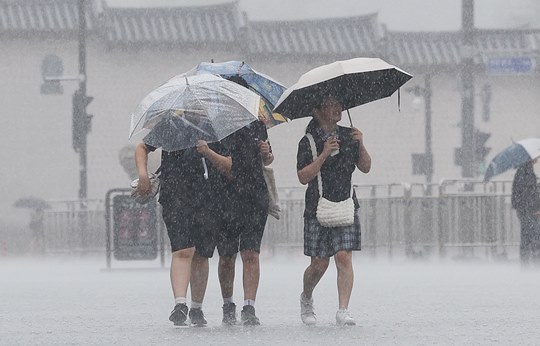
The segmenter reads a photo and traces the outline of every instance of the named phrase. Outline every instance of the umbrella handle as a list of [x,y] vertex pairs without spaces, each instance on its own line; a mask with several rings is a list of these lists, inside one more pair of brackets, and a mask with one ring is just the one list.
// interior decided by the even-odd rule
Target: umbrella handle
[[204,173],[203,175],[206,180],[207,180],[209,176],[208,171],[208,169],[205,158],[203,158],[205,157],[201,158],[204,169]]
[[346,110],[347,112],[350,123],[352,129],[353,126],[352,119],[350,115],[349,109]]

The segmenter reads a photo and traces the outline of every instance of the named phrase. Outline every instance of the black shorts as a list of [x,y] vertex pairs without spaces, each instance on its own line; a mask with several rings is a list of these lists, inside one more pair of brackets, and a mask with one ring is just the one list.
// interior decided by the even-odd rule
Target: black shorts
[[163,216],[170,242],[172,252],[192,247],[196,247],[196,254],[202,257],[211,258],[218,242],[218,235],[222,233],[229,228],[228,218],[224,217],[224,213],[217,208],[205,208],[195,207],[186,202],[180,200],[175,202],[162,204]]
[[230,257],[236,254],[240,251],[253,251],[260,253],[261,244],[268,215],[267,210],[263,210],[253,204],[242,203],[235,205],[234,210],[230,214],[228,226],[219,235],[218,251],[220,256]]

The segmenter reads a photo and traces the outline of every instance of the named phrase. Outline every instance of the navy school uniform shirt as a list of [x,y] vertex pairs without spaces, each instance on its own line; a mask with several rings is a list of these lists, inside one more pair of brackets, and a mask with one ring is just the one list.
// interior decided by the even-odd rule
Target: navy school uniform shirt
[[[323,197],[331,201],[337,202],[342,201],[350,197],[352,173],[354,172],[359,155],[359,148],[358,143],[352,140],[352,132],[351,128],[338,126],[337,133],[340,143],[340,149],[338,154],[328,157],[323,164],[320,172],[322,177],[323,193]],[[305,196],[305,206],[304,217],[316,217],[316,211],[319,199],[318,182],[318,177],[314,177],[308,184]],[[313,157],[310,144],[308,138],[304,136],[300,141],[298,146],[297,161],[297,171],[299,171],[313,162]],[[321,131],[315,131],[316,121],[313,119],[308,126],[307,131],[313,135],[317,151],[317,157],[322,153],[324,146],[324,141],[320,134]],[[353,190],[353,199],[356,209],[360,207]]]
[[[162,151],[161,162],[161,186],[159,199],[160,203],[168,203],[176,198],[186,201],[195,208],[200,207],[215,208],[229,203],[227,199],[230,193],[230,187],[227,178],[212,165],[209,159],[205,159],[208,170],[208,180],[204,176],[204,168],[202,160],[203,156],[197,152],[196,148],[189,148],[187,149],[170,152]],[[229,152],[220,142],[208,143],[208,146],[217,153],[224,156],[229,156]],[[146,146],[151,152],[157,148],[147,145]]]
[[267,210],[269,205],[267,187],[263,173],[263,164],[258,142],[268,140],[268,135],[265,125],[260,121],[255,121],[239,130],[227,137],[222,142],[229,150],[232,161],[232,175],[234,178],[232,182],[235,200],[235,204],[255,206],[263,210]]

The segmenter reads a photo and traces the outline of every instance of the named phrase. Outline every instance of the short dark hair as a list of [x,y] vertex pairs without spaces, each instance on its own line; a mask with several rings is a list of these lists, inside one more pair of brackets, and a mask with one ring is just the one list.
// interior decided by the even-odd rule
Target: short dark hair
[[225,78],[226,79],[230,81],[234,82],[246,88],[249,88],[249,86],[245,79],[242,77],[238,75],[232,75]]

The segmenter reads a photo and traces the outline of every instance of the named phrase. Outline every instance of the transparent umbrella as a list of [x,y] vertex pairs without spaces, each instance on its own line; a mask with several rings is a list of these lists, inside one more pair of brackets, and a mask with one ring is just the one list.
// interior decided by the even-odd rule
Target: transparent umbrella
[[141,102],[131,116],[130,137],[145,130],[150,130],[143,139],[145,143],[155,147],[161,147],[166,151],[174,151],[196,146],[197,140],[204,140],[208,142],[219,141],[257,119],[260,101],[260,95],[235,83],[211,74],[205,74],[189,76],[184,74],[174,77],[148,94]]

